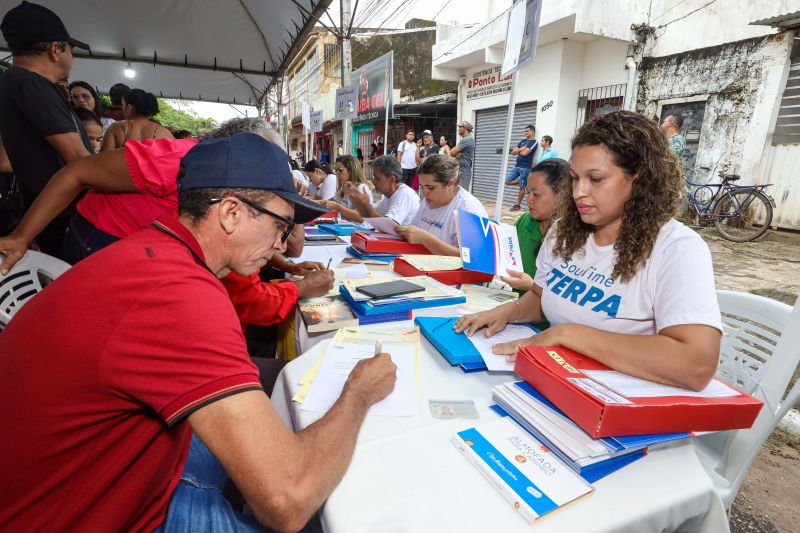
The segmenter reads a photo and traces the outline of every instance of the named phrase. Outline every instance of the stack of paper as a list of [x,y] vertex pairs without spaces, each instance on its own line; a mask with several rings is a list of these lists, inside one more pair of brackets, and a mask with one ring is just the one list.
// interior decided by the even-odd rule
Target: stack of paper
[[618,469],[643,456],[649,446],[691,437],[691,433],[679,433],[622,437],[593,438],[584,431],[527,383],[523,381],[517,381],[495,386],[492,390],[494,401],[518,423],[546,445],[567,464],[589,481],[594,481]]
[[355,290],[358,286],[373,284],[374,280],[364,279],[345,279],[340,287],[340,292],[345,299],[358,314],[369,315],[405,311],[422,308],[462,304],[465,300],[463,292],[457,288],[446,285],[428,276],[415,276],[404,278],[408,282],[424,287],[423,291],[380,299],[375,299]]
[[348,267],[334,269],[334,281],[332,289],[324,296],[340,296],[339,286],[347,279],[357,279],[372,280],[372,274],[364,264],[356,264]]
[[403,259],[418,270],[423,272],[457,270],[463,267],[462,261],[459,257],[436,255],[404,254]]
[[307,374],[300,381],[301,389],[292,400],[302,404],[301,409],[306,411],[327,412],[340,396],[349,375],[352,370],[359,361],[375,356],[376,341],[380,340],[382,351],[388,353],[397,367],[397,379],[394,390],[386,398],[375,404],[368,410],[368,415],[397,416],[414,416],[417,412],[416,392],[419,368],[420,350],[419,333],[417,329],[396,331],[369,332],[359,328],[345,328],[339,330],[331,343]]
[[458,307],[459,314],[465,315],[493,309],[498,306],[508,302],[517,300],[519,296],[518,293],[485,287],[478,285],[463,285],[461,288],[466,298],[466,302]]

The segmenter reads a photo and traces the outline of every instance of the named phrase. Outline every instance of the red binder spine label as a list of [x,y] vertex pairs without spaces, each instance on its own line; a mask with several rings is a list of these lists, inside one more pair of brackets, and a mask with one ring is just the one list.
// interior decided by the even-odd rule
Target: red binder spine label
[[567,378],[568,381],[606,404],[632,404],[634,403],[622,396],[612,390],[589,378]]

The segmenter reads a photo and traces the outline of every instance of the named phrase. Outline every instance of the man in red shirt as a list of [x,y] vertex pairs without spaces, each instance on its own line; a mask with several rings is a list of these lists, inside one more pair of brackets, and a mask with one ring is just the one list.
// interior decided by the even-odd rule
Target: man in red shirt
[[[66,241],[73,251],[69,255],[78,260],[146,226],[160,215],[178,209],[177,177],[180,159],[198,142],[193,139],[149,139],[142,141],[128,140],[123,148],[105,152],[80,160],[56,173],[42,192],[39,199],[11,234],[0,239],[0,252],[7,257],[0,262],[0,274],[6,273],[24,255],[28,246],[44,227],[68,206],[83,190],[90,189],[78,204],[77,212],[71,220]],[[244,277],[231,273],[222,280],[243,325],[251,324],[264,326],[282,322],[294,308],[298,298],[320,296],[328,292],[333,282],[333,273],[307,262],[297,264],[289,262],[276,253],[271,263],[292,274],[304,276],[295,282],[272,284],[262,283],[257,273]],[[280,142],[269,125],[257,119],[237,119],[225,123],[217,132],[217,137],[228,136],[241,131],[253,131],[269,140]],[[293,238],[303,239],[302,226],[297,227]]]
[[324,501],[342,477],[352,454],[358,430],[368,408],[394,389],[395,367],[386,353],[361,362],[354,369],[339,399],[321,421],[294,435],[278,417],[259,384],[258,372],[248,358],[237,316],[219,279],[231,271],[246,277],[261,268],[273,254],[282,250],[294,224],[313,219],[325,210],[296,194],[283,150],[255,134],[245,133],[196,145],[182,158],[177,216],[165,215],[148,227],[109,246],[77,264],[24,306],[0,336],[0,402],[5,412],[0,463],[5,488],[0,493],[0,530],[152,531],[172,517],[192,529],[195,518],[208,515],[235,524],[238,518],[220,496],[207,498],[200,510],[185,506],[186,494],[205,486],[207,476],[228,472],[260,523],[276,529],[299,529]]

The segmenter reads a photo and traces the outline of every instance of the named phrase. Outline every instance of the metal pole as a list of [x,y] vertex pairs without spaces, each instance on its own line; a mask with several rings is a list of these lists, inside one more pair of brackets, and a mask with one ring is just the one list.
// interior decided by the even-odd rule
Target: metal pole
[[504,192],[505,178],[508,166],[508,155],[514,118],[517,72],[513,72],[512,78],[506,126],[506,136],[503,149],[501,168],[498,190],[496,201],[495,215],[494,219],[499,222],[500,220]]
[[390,53],[390,71],[389,76],[388,99],[386,103],[385,129],[384,132],[384,153],[385,155],[388,144],[389,122],[389,118],[390,112],[393,112],[393,81],[394,83],[393,74],[393,49]]
[[[350,25],[351,13],[351,4],[350,0],[340,0],[341,24],[341,35],[340,39],[341,57],[341,87],[350,87],[352,83],[351,75],[352,67],[352,54],[350,36],[351,29]],[[350,154],[351,121],[347,119],[342,121],[343,143],[343,154]]]

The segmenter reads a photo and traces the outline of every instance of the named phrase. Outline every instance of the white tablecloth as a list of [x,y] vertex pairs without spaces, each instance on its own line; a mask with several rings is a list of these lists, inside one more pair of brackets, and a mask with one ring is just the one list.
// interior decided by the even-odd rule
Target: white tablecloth
[[[361,430],[352,463],[342,481],[321,510],[322,522],[327,532],[527,532],[531,528],[510,505],[460,453],[449,440],[453,433],[495,418],[495,414],[489,410],[491,386],[514,378],[512,374],[464,373],[448,364],[427,341],[423,340],[417,415],[413,417],[367,417]],[[536,532],[641,532],[682,531],[729,532],[724,506],[714,492],[712,483],[687,442],[651,452],[648,456],[595,483],[595,492],[540,519],[535,526]],[[286,366],[279,378],[271,398],[279,414],[290,427],[300,431],[319,418],[321,414],[302,411],[290,400],[299,388],[297,383],[314,362],[325,345],[327,340]],[[428,408],[428,399],[473,399],[481,416],[481,420],[442,420],[433,418]]]

